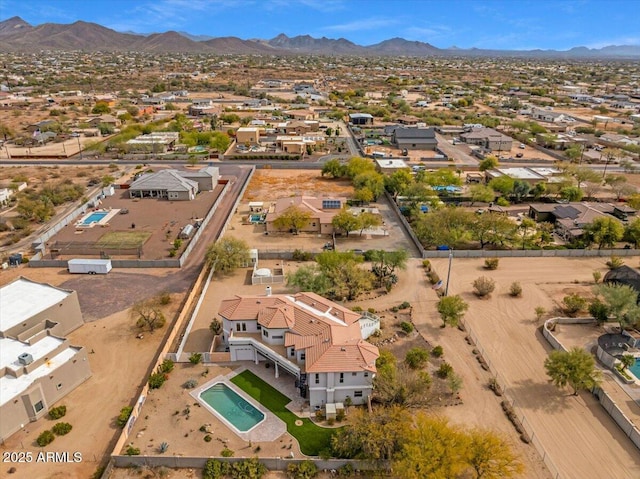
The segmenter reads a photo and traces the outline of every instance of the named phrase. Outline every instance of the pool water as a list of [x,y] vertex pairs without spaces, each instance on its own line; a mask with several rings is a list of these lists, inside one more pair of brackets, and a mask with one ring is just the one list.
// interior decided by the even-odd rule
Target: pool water
[[92,223],[97,223],[101,220],[106,216],[108,215],[108,212],[104,211],[106,212],[94,212],[89,215],[82,220],[82,224],[84,225],[88,225]]
[[224,419],[241,432],[247,432],[265,419],[264,414],[226,385],[222,383],[217,383],[200,393],[200,398],[205,402]]
[[627,369],[638,379],[640,379],[640,358],[636,358],[634,364],[630,367]]

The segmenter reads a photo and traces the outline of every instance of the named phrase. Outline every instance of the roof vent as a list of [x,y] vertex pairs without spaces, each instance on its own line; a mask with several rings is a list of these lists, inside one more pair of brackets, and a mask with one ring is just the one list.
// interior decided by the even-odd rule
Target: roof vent
[[25,366],[30,364],[33,363],[33,357],[31,354],[27,353],[23,353],[18,356],[18,359],[19,363]]

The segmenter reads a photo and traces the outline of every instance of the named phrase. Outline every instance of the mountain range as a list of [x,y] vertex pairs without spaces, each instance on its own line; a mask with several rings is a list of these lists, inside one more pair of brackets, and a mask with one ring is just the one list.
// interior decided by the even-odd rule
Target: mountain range
[[499,50],[447,48],[438,48],[428,43],[397,38],[389,39],[373,45],[361,46],[346,39],[314,38],[308,35],[291,37],[281,34],[269,40],[255,39],[245,40],[235,37],[215,37],[171,31],[146,35],[130,32],[122,33],[94,23],[79,21],[69,24],[48,23],[32,26],[19,17],[13,17],[0,22],[0,51],[16,51],[35,52],[43,50],[118,51],[160,52],[177,53],[246,54],[280,55],[311,54],[333,56],[398,56],[427,57],[442,56],[553,58],[564,59],[640,59],[640,45],[612,45],[597,49],[578,47],[563,51],[551,50]]

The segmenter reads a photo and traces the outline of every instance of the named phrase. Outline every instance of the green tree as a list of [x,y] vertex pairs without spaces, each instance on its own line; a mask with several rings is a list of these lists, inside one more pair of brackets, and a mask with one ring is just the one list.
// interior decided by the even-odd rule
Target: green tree
[[437,309],[443,322],[442,328],[450,325],[455,327],[468,309],[468,304],[458,295],[451,296],[445,296],[440,299],[437,305]]
[[356,189],[367,188],[372,192],[375,201],[384,191],[384,176],[374,170],[370,170],[359,174],[353,178],[353,184]]
[[581,188],[572,186],[568,186],[560,189],[560,197],[570,202],[575,202],[581,200],[584,194]]
[[418,238],[425,247],[441,245],[448,245],[452,247],[457,247],[466,243],[471,237],[470,225],[472,225],[476,217],[473,213],[460,208],[442,208],[417,217],[413,223],[414,230]]
[[326,294],[333,299],[345,299],[352,300],[362,293],[373,288],[374,277],[372,273],[361,268],[359,264],[362,262],[362,257],[350,252],[326,251],[316,256],[316,260],[322,273],[325,275],[330,286]]
[[304,265],[292,272],[288,272],[286,276],[287,280],[287,285],[297,287],[302,291],[310,291],[322,295],[328,295],[332,286],[328,277],[320,268],[316,263],[311,265]]
[[357,176],[366,172],[375,172],[375,167],[374,163],[370,160],[365,158],[357,157],[352,157],[348,162],[346,166],[346,174],[349,178],[353,179]]
[[604,247],[613,247],[615,243],[621,240],[624,234],[624,228],[618,220],[612,217],[598,217],[591,223],[584,227],[585,234],[588,240],[598,245],[598,249],[602,249]]
[[492,244],[498,246],[504,246],[513,237],[517,227],[509,218],[502,214],[491,212],[487,212],[480,215],[476,215],[472,219],[469,229],[473,238],[480,242],[481,250],[488,244]]
[[365,211],[359,214],[357,218],[359,223],[358,228],[359,226],[360,232],[360,236],[362,236],[363,230],[376,227],[382,225],[382,219],[380,215]]
[[396,283],[397,279],[396,274],[396,269],[405,269],[407,261],[409,256],[407,250],[403,249],[390,251],[382,250],[373,250],[367,253],[372,263],[372,273],[378,278],[379,286],[384,286],[390,289],[392,285]]
[[460,186],[462,182],[461,178],[457,175],[455,170],[450,168],[440,168],[431,172],[421,170],[416,176],[416,181],[419,182],[425,183],[431,186]]
[[603,302],[607,305],[608,311],[608,316],[619,323],[621,331],[631,325],[637,324],[640,319],[640,308],[637,303],[638,293],[634,288],[628,285],[612,283],[605,283],[594,286],[594,292],[598,295],[602,296]]
[[96,104],[91,111],[92,114],[97,114],[99,115],[106,114],[110,113],[111,110],[107,102],[100,101],[96,103]]
[[205,256],[207,265],[211,267],[217,272],[228,273],[244,265],[249,259],[249,247],[245,241],[231,237],[227,237],[209,245]]
[[346,168],[341,163],[338,159],[331,159],[324,164],[321,173],[322,176],[328,175],[334,178],[340,178],[344,176],[346,172]]
[[505,196],[509,195],[513,190],[515,182],[513,178],[503,175],[492,179],[488,185],[489,187]]
[[395,200],[399,195],[403,195],[407,188],[414,182],[413,177],[409,169],[401,169],[396,171],[390,175],[384,178],[384,182],[386,190],[392,195]]
[[531,186],[527,182],[519,180],[515,180],[512,192],[512,196],[515,202],[520,203],[524,197],[528,195],[531,190]]
[[3,138],[5,142],[10,138],[15,136],[15,132],[12,128],[5,124],[1,123],[0,124],[0,134]]
[[353,196],[355,200],[361,203],[367,204],[374,200],[374,195],[372,191],[367,187],[363,187],[356,190]]
[[583,152],[583,148],[579,145],[573,145],[564,150],[565,157],[566,156],[569,160],[570,162],[574,163],[579,160],[582,156]]
[[524,472],[524,466],[505,440],[491,431],[475,428],[468,432],[469,441],[466,452],[467,454],[467,461],[473,470],[477,479],[499,479],[517,476]]
[[533,219],[529,218],[523,218],[518,227],[519,232],[522,242],[522,249],[524,250],[528,244],[530,244],[536,232],[536,223]]
[[479,171],[483,172],[489,170],[497,168],[499,166],[499,162],[497,157],[491,155],[489,156],[488,156],[479,163]]
[[480,202],[487,203],[491,202],[495,200],[495,193],[493,189],[489,186],[480,184],[475,184],[477,185],[472,185],[469,189],[469,195],[472,201],[471,206],[476,202]]
[[344,232],[348,238],[350,232],[356,230],[360,228],[360,222],[359,218],[346,208],[344,208],[333,217],[331,222],[333,227],[338,231]]
[[624,237],[623,235],[624,240],[629,242],[633,244],[636,249],[640,243],[640,218],[636,218],[629,222],[626,226],[624,230]]
[[295,205],[292,205],[283,211],[273,222],[274,227],[280,230],[289,229],[294,234],[298,234],[299,230],[309,223],[311,219],[311,213]]
[[576,347],[569,351],[553,350],[544,362],[544,366],[548,375],[551,379],[554,385],[561,388],[569,385],[572,389],[574,395],[578,395],[579,389],[590,389],[599,385],[599,371],[596,369],[594,357],[582,348]]
[[579,166],[575,165],[570,165],[567,170],[568,174],[574,177],[576,181],[576,185],[579,189],[583,183],[588,182],[599,183],[601,180],[599,173],[588,167]]

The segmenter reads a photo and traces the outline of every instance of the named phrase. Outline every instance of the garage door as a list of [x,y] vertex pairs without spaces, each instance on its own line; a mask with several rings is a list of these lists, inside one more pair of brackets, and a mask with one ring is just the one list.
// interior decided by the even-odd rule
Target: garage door
[[253,348],[239,348],[235,350],[236,354],[236,360],[254,360],[254,353]]

